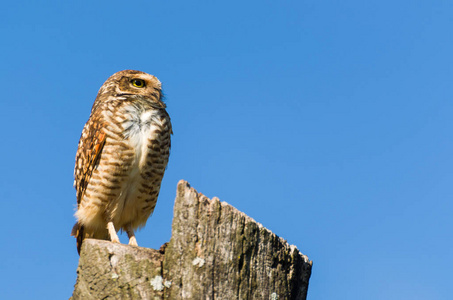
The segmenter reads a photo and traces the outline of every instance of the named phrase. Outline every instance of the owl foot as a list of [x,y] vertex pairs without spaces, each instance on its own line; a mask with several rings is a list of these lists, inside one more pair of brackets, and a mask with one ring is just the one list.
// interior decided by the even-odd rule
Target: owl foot
[[136,246],[138,246],[135,236],[133,236],[129,238],[129,245]]
[[107,227],[109,234],[111,242],[116,243],[120,243],[120,241],[116,231],[114,227],[114,226],[113,222],[108,222]]
[[126,226],[126,231],[129,238],[129,245],[136,246],[138,246],[135,236],[134,232],[130,225]]

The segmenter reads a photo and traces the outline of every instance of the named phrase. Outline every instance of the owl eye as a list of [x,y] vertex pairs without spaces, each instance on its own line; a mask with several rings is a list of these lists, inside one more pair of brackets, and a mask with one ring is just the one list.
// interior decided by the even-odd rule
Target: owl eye
[[145,87],[145,84],[144,80],[138,79],[132,79],[131,81],[132,85],[136,87],[141,88]]

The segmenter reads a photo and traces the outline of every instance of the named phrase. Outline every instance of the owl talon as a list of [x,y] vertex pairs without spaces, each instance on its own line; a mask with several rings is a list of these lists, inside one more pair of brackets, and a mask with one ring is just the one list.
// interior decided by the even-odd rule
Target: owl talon
[[135,236],[131,236],[133,237],[130,237],[129,241],[129,245],[134,246],[138,246]]

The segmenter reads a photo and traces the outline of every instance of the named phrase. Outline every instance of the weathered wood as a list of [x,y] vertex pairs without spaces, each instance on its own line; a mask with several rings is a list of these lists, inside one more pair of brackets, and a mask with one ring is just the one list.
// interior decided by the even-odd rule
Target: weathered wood
[[92,300],[105,299],[162,299],[163,294],[162,279],[162,272],[161,263],[163,259],[163,254],[156,250],[152,249],[137,247],[114,243],[102,240],[86,239],[83,243],[77,271],[78,276],[72,299],[77,300],[94,299]]
[[95,240],[88,240],[84,242],[78,268],[78,278],[72,299],[236,299],[306,299],[309,278],[311,273],[312,262],[296,248],[277,236],[249,217],[217,198],[209,199],[195,190],[185,181],[179,181],[174,210],[171,241],[161,251]]

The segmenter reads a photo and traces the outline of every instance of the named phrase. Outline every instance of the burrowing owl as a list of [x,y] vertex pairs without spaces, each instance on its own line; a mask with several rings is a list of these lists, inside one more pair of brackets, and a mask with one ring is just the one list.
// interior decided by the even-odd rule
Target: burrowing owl
[[116,232],[121,228],[127,232],[130,245],[137,245],[134,232],[138,227],[143,227],[155,207],[161,183],[169,157],[172,130],[169,116],[166,111],[160,82],[156,77],[140,71],[124,70],[114,74],[102,85],[92,108],[90,117],[84,127],[79,142],[74,173],[78,207],[75,214],[77,221],[71,233],[77,238],[77,247],[79,254],[83,238],[109,239],[113,242],[120,242]]

